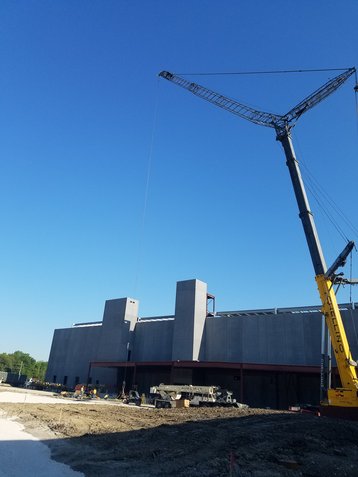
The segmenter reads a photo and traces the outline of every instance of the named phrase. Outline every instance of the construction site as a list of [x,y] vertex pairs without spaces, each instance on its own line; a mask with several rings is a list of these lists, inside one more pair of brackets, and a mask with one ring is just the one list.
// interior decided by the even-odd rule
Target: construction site
[[358,235],[356,198],[358,98],[356,3],[350,0],[342,7],[321,2],[205,2],[94,0],[90,2],[4,2],[1,6],[2,66],[1,215],[3,224],[0,298],[3,321],[0,351],[0,477],[295,477],[358,477]]
[[[103,472],[110,476],[224,476],[259,477],[300,476],[311,477],[358,476],[358,381],[356,371],[358,311],[355,301],[337,304],[336,293],[342,285],[353,286],[358,280],[344,275],[343,268],[354,247],[354,241],[349,241],[331,265],[326,264],[290,135],[291,128],[303,114],[331,94],[356,72],[352,67],[330,80],[283,116],[259,112],[168,72],[159,73],[161,77],[228,111],[257,124],[273,128],[283,147],[316,279],[321,305],[253,310],[217,310],[215,296],[204,281],[196,279],[178,281],[176,288],[175,312],[168,316],[140,317],[138,299],[126,297],[106,301],[102,320],[75,324],[69,328],[55,329],[47,371],[47,389],[39,391],[30,379],[24,389],[13,389],[7,383],[0,385],[0,407],[4,424],[20,421],[26,432],[49,447],[52,459],[69,467],[66,474],[91,477]],[[14,475],[24,474],[20,467]]]
[[[321,302],[320,306],[264,310],[216,311],[215,296],[208,292],[207,284],[196,279],[177,282],[175,315],[139,318],[138,300],[130,298],[107,300],[102,321],[76,324],[69,328],[55,330],[47,370],[47,380],[71,389],[83,382],[87,386],[94,386],[114,395],[124,395],[130,391],[145,395],[151,387],[159,384],[193,386],[216,386],[230,391],[241,404],[263,408],[286,409],[295,406],[315,406],[323,414],[358,419],[358,381],[356,371],[357,363],[352,356],[358,355],[358,342],[356,330],[358,317],[355,302],[338,305],[336,294],[341,286],[354,286],[358,280],[344,275],[344,268],[355,247],[354,241],[348,241],[332,264],[327,266],[292,141],[291,130],[303,115],[331,95],[356,73],[355,68],[348,68],[324,84],[283,115],[259,111],[167,71],[161,71],[159,77],[230,113],[255,124],[273,129],[277,140],[282,146],[313,268]],[[354,89],[357,94],[357,79]]]
[[214,476],[269,477],[293,476],[312,477],[358,476],[358,383],[355,358],[358,354],[358,302],[339,303],[336,296],[342,286],[354,287],[358,280],[347,274],[344,268],[356,245],[349,239],[332,264],[326,263],[291,138],[291,129],[302,115],[328,97],[357,72],[350,67],[331,79],[282,116],[253,109],[166,71],[160,73],[160,77],[227,111],[256,124],[274,129],[277,141],[282,144],[316,280],[318,304],[287,308],[217,310],[215,294],[205,282],[195,278],[177,282],[173,315],[140,317],[139,300],[129,297],[106,300],[102,320],[78,323],[54,331],[46,378],[47,382],[40,392],[35,382],[28,380],[24,389],[16,389],[5,383],[0,386],[0,407],[4,424],[20,422],[24,428],[16,431],[30,434],[50,447],[52,459],[67,466],[68,475],[92,477],[104,472],[109,476]]

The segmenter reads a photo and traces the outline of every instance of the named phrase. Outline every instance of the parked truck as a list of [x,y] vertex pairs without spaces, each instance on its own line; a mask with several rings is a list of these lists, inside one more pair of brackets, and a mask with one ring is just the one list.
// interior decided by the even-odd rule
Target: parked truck
[[154,386],[150,388],[150,394],[152,397],[153,403],[156,408],[162,408],[177,407],[178,401],[188,401],[190,406],[209,407],[248,407],[245,405],[237,402],[232,396],[233,395],[232,391],[215,386],[178,385],[161,384],[158,386]]

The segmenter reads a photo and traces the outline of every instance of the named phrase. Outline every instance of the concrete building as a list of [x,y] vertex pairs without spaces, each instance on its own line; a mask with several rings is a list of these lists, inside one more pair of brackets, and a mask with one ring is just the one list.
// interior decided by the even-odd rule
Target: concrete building
[[[148,393],[149,387],[160,383],[210,385],[218,385],[232,390],[237,399],[252,406],[283,408],[298,402],[319,403],[322,318],[319,307],[308,307],[277,309],[215,312],[215,296],[208,294],[206,283],[195,279],[177,282],[175,314],[171,316],[138,318],[138,301],[130,298],[106,300],[102,322],[74,324],[71,328],[55,330],[48,365],[47,380],[72,387],[79,383],[86,383],[103,386],[110,391],[118,392],[125,381],[127,390],[135,385],[141,393]],[[358,356],[358,311],[354,304],[339,305],[354,358]],[[332,379],[338,379],[334,369]]]

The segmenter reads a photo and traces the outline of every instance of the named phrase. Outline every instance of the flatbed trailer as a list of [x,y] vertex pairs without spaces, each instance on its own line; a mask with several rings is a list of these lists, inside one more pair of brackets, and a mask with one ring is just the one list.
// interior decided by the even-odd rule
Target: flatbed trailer
[[190,406],[209,407],[245,407],[246,405],[239,403],[232,397],[233,393],[225,389],[215,386],[180,385],[175,385],[161,384],[158,386],[154,386],[150,388],[151,394],[156,395],[154,402],[155,407],[160,408],[164,408],[177,407],[175,402],[179,400],[188,400]]

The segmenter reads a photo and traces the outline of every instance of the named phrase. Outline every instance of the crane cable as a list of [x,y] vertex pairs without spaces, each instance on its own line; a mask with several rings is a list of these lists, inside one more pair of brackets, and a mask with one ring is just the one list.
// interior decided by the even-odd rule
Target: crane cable
[[[301,162],[306,174],[305,173],[306,178],[318,192],[329,203],[331,207],[334,211],[341,219],[356,237],[358,237],[358,229],[354,225],[339,207],[337,204],[329,195],[318,182],[310,171],[307,165],[303,162]],[[343,233],[345,241],[349,241],[342,229],[338,224],[323,206],[319,201],[316,194],[314,194],[312,188],[310,190],[313,194],[317,202],[321,208],[327,216],[341,236]],[[355,89],[354,87],[355,95],[356,115],[357,119],[357,134],[358,132],[358,86],[357,71],[355,71]]]
[[328,209],[324,207],[320,200],[320,198],[324,199],[330,206],[330,207],[351,232],[358,238],[358,229],[347,216],[314,176],[305,162],[302,158],[303,154],[300,146],[300,142],[295,131],[295,139],[300,155],[300,163],[303,174],[305,178],[305,183],[307,188],[311,193],[325,214],[345,241],[350,242],[342,227],[340,227],[337,221],[331,213],[329,213]]
[[[315,199],[319,207],[329,220],[342,238],[348,243],[349,241],[348,237],[345,234],[342,228],[338,224],[338,223],[323,205],[319,199],[319,194],[318,194],[320,186],[317,182],[317,190],[309,185],[314,181],[313,175],[310,179],[307,185],[307,177],[309,177],[310,172],[306,167],[308,174],[306,177],[306,184],[307,188]],[[352,280],[353,249],[350,253],[350,277]],[[352,303],[352,289],[353,285],[349,283],[349,302]],[[330,199],[329,195],[325,192],[323,188],[321,188],[321,196],[323,192],[329,200]],[[355,323],[353,322],[354,329],[357,343],[358,343],[357,333],[355,329]],[[344,219],[345,217],[343,213],[340,213],[341,217]],[[333,200],[331,200],[331,205],[335,204]],[[336,291],[337,294],[339,285]],[[351,316],[352,321],[354,316]],[[337,208],[339,210],[338,205]]]
[[273,74],[277,74],[298,73],[317,72],[340,71],[346,71],[351,68],[322,68],[320,69],[306,69],[284,70],[279,70],[257,71],[253,71],[231,72],[222,72],[192,73],[175,73],[176,75],[185,76],[214,76],[237,75],[250,75]]
[[153,119],[152,131],[150,141],[148,157],[147,163],[147,167],[144,191],[143,204],[142,215],[139,230],[137,259],[136,270],[134,280],[134,295],[138,294],[139,277],[142,264],[143,248],[146,215],[148,202],[149,190],[151,175],[154,144],[157,122],[159,99],[159,79],[158,77],[156,96],[154,108]]
[[[302,167],[305,172],[305,182],[307,188],[315,199],[318,205],[323,212],[336,229],[340,236],[347,242],[350,242],[343,230],[338,224],[338,223],[328,211],[328,209],[324,207],[319,199],[319,195],[326,198],[326,199],[334,210],[356,235],[358,236],[358,231],[345,215],[334,201],[318,182],[308,168],[307,165],[301,162]],[[350,281],[352,281],[353,259],[353,249],[350,253]],[[352,282],[349,286],[349,301],[352,305],[352,290],[353,286]],[[351,317],[357,343],[358,343],[358,336],[352,314]],[[356,251],[358,249],[354,247]]]
[[[318,182],[308,168],[307,165],[302,163],[302,167],[306,179],[306,183],[308,183],[307,187],[308,189],[311,183],[311,187],[310,191],[315,194],[315,198],[317,201],[316,196],[320,196],[325,199],[333,210],[346,225],[357,238],[358,236],[358,229],[354,225],[339,207],[336,202],[335,202]],[[326,209],[326,213],[331,217],[331,221],[340,229],[346,241],[349,241],[348,237],[347,237],[342,228],[339,226],[337,221],[333,218],[333,214],[329,214],[328,209]]]
[[[354,304],[352,300],[352,289],[353,285],[351,283],[350,288],[350,301],[351,307],[349,311],[350,311],[350,317],[352,322],[352,326],[354,331],[355,336],[356,344],[358,344],[358,336],[355,321],[354,319],[352,310],[355,308]],[[353,259],[353,255],[351,250],[350,257],[350,279],[352,280]]]
[[356,83],[354,88],[355,94],[355,103],[356,109],[357,127],[357,136],[358,134],[358,84],[357,71],[355,71],[355,83]]
[[328,211],[326,207],[325,208],[320,200],[319,195],[315,189],[306,181],[306,186],[316,201],[316,202],[322,211],[326,216],[338,233],[344,241],[349,242],[348,238],[345,234],[343,230],[338,224],[338,223]]
[[327,193],[323,189],[310,171],[306,163],[303,161],[301,148],[298,140],[297,139],[297,134],[295,134],[295,141],[298,146],[298,149],[300,153],[300,159],[301,171],[304,178],[305,185],[307,189],[315,200],[317,204],[321,210],[331,223],[343,240],[348,243],[350,241],[343,230],[333,216],[323,204],[321,200],[321,197],[326,199],[331,205],[332,209],[332,202],[334,202]]
[[[350,253],[350,281],[352,281],[352,277],[353,263],[353,259],[352,250]],[[350,293],[349,297],[350,299],[350,303],[352,303],[352,283],[350,286]]]

